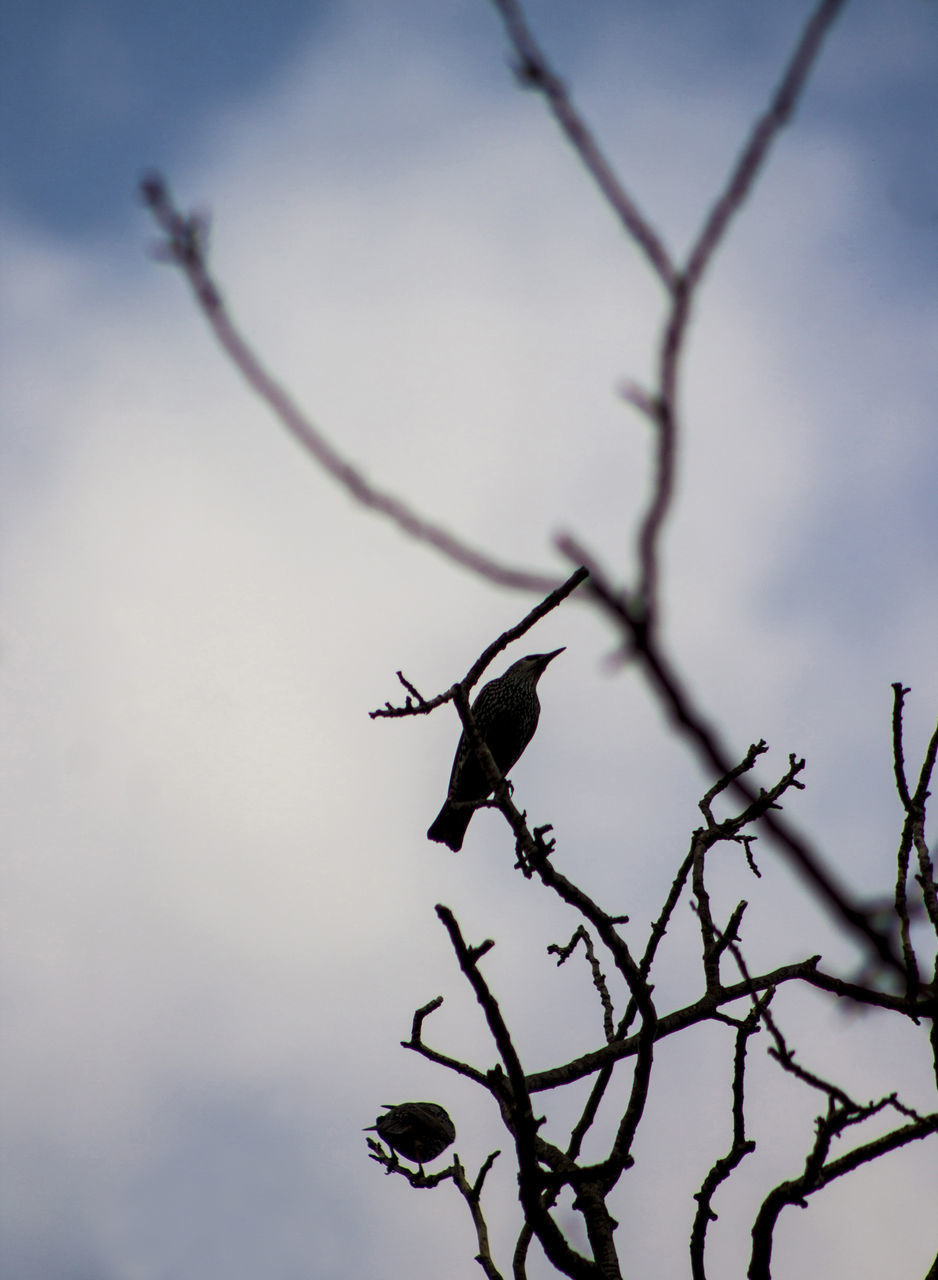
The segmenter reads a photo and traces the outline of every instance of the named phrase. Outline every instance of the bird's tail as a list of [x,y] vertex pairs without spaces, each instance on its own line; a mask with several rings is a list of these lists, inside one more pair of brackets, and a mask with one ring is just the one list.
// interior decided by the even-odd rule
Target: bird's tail
[[428,839],[447,845],[452,851],[460,851],[462,846],[466,831],[474,811],[470,805],[454,807],[447,800],[427,832]]

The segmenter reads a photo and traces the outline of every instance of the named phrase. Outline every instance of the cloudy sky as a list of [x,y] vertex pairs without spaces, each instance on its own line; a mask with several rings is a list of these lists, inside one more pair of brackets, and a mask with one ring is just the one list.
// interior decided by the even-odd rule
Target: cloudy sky
[[[129,4],[6,1],[0,63],[3,413],[0,417],[0,782],[3,812],[2,1270],[23,1280],[229,1280],[480,1275],[466,1212],[450,1188],[418,1194],[368,1161],[361,1132],[383,1102],[432,1097],[451,1109],[470,1171],[505,1138],[485,1096],[399,1047],[415,1007],[443,993],[428,1038],[485,1068],[495,1056],[432,910],[449,903],[472,940],[498,940],[485,964],[533,1071],[597,1045],[602,1027],[585,971],[553,968],[544,946],[570,937],[573,917],[511,870],[512,849],[494,815],[477,815],[459,857],[423,838],[444,793],[457,730],[452,709],[415,721],[370,721],[367,711],[397,697],[399,668],[428,696],[450,685],[534,599],[487,586],[354,507],[289,440],[217,351],[180,278],[151,255],[153,235],[133,188],[144,169],[160,167],[183,205],[211,213],[213,265],[247,337],[322,429],[368,475],[481,548],[541,572],[568,573],[554,537],[571,531],[621,576],[647,484],[647,432],[615,389],[648,374],[661,316],[661,295],[534,96],[516,86],[495,12],[481,0]],[[938,710],[938,167],[938,3],[857,0],[834,29],[799,113],[715,265],[696,316],[684,379],[679,505],[666,540],[665,625],[675,659],[739,753],[762,736],[772,745],[765,779],[804,754],[807,787],[788,807],[859,895],[889,895],[901,816],[889,772],[890,682],[909,685],[908,758],[917,764]],[[735,0],[540,0],[530,16],[634,194],[676,253],[687,246],[810,8]],[[615,640],[601,617],[572,603],[544,621],[519,652],[568,647],[542,682],[542,729],[515,775],[519,803],[557,829],[557,866],[631,921],[626,934],[638,950],[685,850],[707,779],[673,739],[634,671],[608,662]],[[728,1039],[711,1030],[662,1047],[638,1160],[614,1202],[623,1261],[636,1276],[684,1275],[692,1192],[727,1145]],[[902,1153],[782,1219],[778,1275],[922,1276],[934,1255],[935,1143]],[[931,1111],[928,1063],[916,1029],[785,997],[778,1012],[806,1066],[833,1074],[863,1102],[890,1092]],[[819,1103],[779,1075],[755,1044],[752,1173],[715,1203],[713,1274],[743,1275],[752,1213],[768,1186],[799,1171]],[[821,951],[829,968],[851,974],[859,959],[762,845],[760,882],[723,854],[713,884],[719,909],[750,900],[744,939],[753,964],[767,967]],[[664,1009],[700,993],[693,919],[685,905],[666,944],[656,989]],[[493,1175],[490,1214],[498,1261],[508,1270],[515,1190],[505,1155]],[[553,1138],[572,1104],[543,1097]]]

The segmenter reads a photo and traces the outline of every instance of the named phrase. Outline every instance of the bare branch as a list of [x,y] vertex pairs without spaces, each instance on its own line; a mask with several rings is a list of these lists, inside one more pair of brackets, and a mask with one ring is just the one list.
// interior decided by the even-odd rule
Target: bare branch
[[899,924],[900,943],[905,967],[907,992],[913,996],[918,992],[920,982],[917,960],[911,939],[911,925],[908,898],[908,878],[910,858],[914,840],[915,807],[909,793],[905,773],[903,747],[902,718],[905,694],[910,691],[897,683],[893,683],[894,698],[892,722],[894,771],[900,800],[906,813],[897,854],[897,871],[894,895],[894,908]]
[[517,809],[512,800],[511,787],[500,770],[487,744],[476,725],[464,686],[457,684],[452,687],[451,693],[466,734],[492,792],[492,799],[480,802],[479,807],[497,807],[506,818],[515,836],[518,861],[517,865],[526,877],[532,876],[532,862],[544,853],[544,849],[538,845],[526,824],[526,815]]
[[579,925],[571,938],[570,942],[564,947],[554,944],[548,945],[547,952],[558,956],[558,967],[565,963],[575,948],[578,941],[582,941],[591,971],[593,983],[600,998],[603,1010],[603,1027],[607,1042],[611,1042],[616,1037],[613,1023],[614,1011],[606,979],[595,952],[591,937],[583,925]]
[[643,253],[664,286],[671,289],[675,273],[668,253],[658,235],[621,183],[588,126],[575,107],[565,86],[546,58],[531,32],[519,0],[492,0],[500,14],[517,57],[516,70],[520,83],[543,94],[561,129],[628,234]]
[[369,1158],[382,1165],[387,1175],[396,1174],[402,1176],[416,1189],[432,1189],[453,1177],[455,1165],[451,1165],[433,1174],[426,1174],[422,1166],[416,1169],[402,1163],[394,1150],[385,1147],[378,1141],[369,1137],[366,1141],[369,1151]]
[[731,173],[725,188],[712,209],[689,255],[683,274],[688,293],[698,284],[733,218],[741,208],[767,158],[769,150],[780,130],[789,122],[823,42],[844,6],[846,0],[821,0],[809,18],[766,112],[759,118]]
[[805,1206],[808,1197],[834,1180],[855,1169],[905,1145],[938,1132],[938,1112],[924,1117],[858,1147],[839,1159],[825,1162],[831,1140],[843,1126],[842,1116],[835,1116],[826,1123],[819,1123],[816,1141],[800,1176],[779,1184],[767,1196],[760,1209],[752,1229],[753,1244],[748,1274],[749,1280],[769,1280],[774,1229],[781,1210],[787,1205]]
[[710,1222],[718,1218],[712,1207],[712,1199],[717,1189],[732,1173],[747,1155],[756,1149],[755,1142],[746,1138],[744,1104],[744,1085],[746,1053],[749,1039],[758,1032],[761,1013],[773,996],[775,989],[771,989],[755,1002],[751,1011],[737,1029],[735,1044],[732,1090],[732,1143],[728,1153],[714,1162],[695,1197],[697,1205],[690,1241],[690,1251],[693,1280],[706,1280],[704,1265],[704,1254],[707,1230]]
[[[361,506],[384,517],[408,535],[496,585],[550,594],[482,653],[462,681],[429,700],[398,670],[406,698],[370,713],[373,718],[425,714],[452,699],[494,796],[482,802],[502,811],[514,835],[519,868],[572,907],[584,920],[566,947],[551,946],[562,964],[582,939],[602,1009],[605,1046],[550,1070],[526,1075],[509,1026],[478,962],[495,943],[467,944],[452,910],[436,906],[463,974],[477,998],[499,1057],[487,1072],[430,1048],[423,1040],[424,1021],[443,1004],[439,995],[416,1010],[406,1048],[479,1084],[495,1099],[514,1142],[524,1223],[514,1255],[514,1280],[523,1280],[528,1244],[537,1237],[552,1265],[575,1280],[614,1280],[620,1273],[607,1197],[626,1169],[647,1102],[657,1040],[704,1021],[717,1021],[734,1027],[730,1149],[714,1161],[700,1187],[690,1243],[693,1277],[704,1280],[705,1244],[716,1192],[756,1146],[745,1134],[746,1056],[750,1039],[764,1025],[773,1042],[768,1052],[785,1071],[825,1097],[802,1173],[770,1190],[752,1227],[751,1279],[769,1277],[774,1227],[785,1204],[802,1204],[822,1186],[883,1154],[938,1131],[938,1114],[920,1116],[892,1094],[863,1106],[837,1083],[802,1067],[771,1014],[769,1005],[781,983],[803,982],[860,1006],[876,1006],[915,1020],[928,1018],[938,1076],[938,983],[922,984],[911,929],[919,904],[908,900],[913,848],[925,910],[938,933],[938,895],[925,834],[925,805],[938,750],[938,728],[931,739],[914,794],[905,769],[902,722],[905,688],[894,685],[893,754],[897,790],[905,812],[892,910],[899,923],[901,959],[881,914],[856,902],[816,849],[777,814],[784,794],[797,787],[804,762],[791,755],[787,773],[768,791],[747,776],[767,746],[759,741],[736,766],[719,733],[694,700],[662,645],[658,626],[662,535],[674,501],[681,426],[678,402],[681,365],[702,281],[803,92],[808,75],[845,0],[818,0],[765,111],[756,122],[681,266],[675,265],[661,238],[628,193],[530,30],[520,0],[493,0],[515,50],[517,75],[524,85],[541,93],[572,147],[667,293],[657,354],[657,387],[625,392],[654,431],[651,486],[636,532],[637,587],[619,591],[592,565],[571,537],[558,545],[581,566],[565,581],[511,565],[472,546],[362,475],[307,418],[238,331],[208,266],[206,219],[177,211],[163,179],[151,175],[140,188],[163,237],[159,255],[182,270],[216,339],[247,383],[312,459]],[[707,825],[696,832],[638,962],[619,928],[625,918],[611,915],[556,868],[549,824],[530,829],[473,718],[468,695],[493,659],[589,578],[588,595],[611,620],[671,723],[718,779],[699,804]],[[753,870],[751,826],[759,821],[838,923],[866,947],[876,965],[903,974],[906,992],[895,996],[818,971],[819,956],[752,976],[736,938],[747,903],[739,901],[722,930],[713,917],[706,878],[708,851],[722,840],[740,843]],[[651,966],[689,876],[702,936],[704,996],[684,1008],[660,1016],[652,997]],[[498,1151],[488,1156],[471,1185],[457,1155],[449,1167],[429,1176],[400,1162],[397,1153],[368,1138],[369,1157],[421,1190],[452,1180],[470,1211],[478,1245],[477,1260],[487,1280],[504,1280],[493,1259],[480,1199]],[[542,1135],[532,1096],[596,1075],[565,1151]],[[628,1094],[607,1155],[590,1166],[576,1162],[610,1084],[617,1062],[634,1059]],[[909,1122],[835,1160],[829,1158],[834,1139],[891,1108]],[[573,1249],[551,1212],[568,1186],[584,1222],[592,1258]],[[629,989],[628,1004],[617,1026],[605,968],[596,953],[601,942]],[[713,816],[714,800],[727,791],[744,800],[742,811],[719,822]],[[726,951],[735,957],[743,980],[726,985],[720,972]],[[751,1006],[744,1017],[729,1007],[744,998]]]
[[633,615],[646,627],[653,627],[657,617],[659,539],[673,500],[678,436],[678,377],[692,308],[701,279],[734,215],[740,210],[768,154],[771,142],[790,118],[824,38],[842,7],[845,0],[821,0],[808,22],[766,112],[761,116],[731,173],[726,186],[705,221],[683,269],[672,280],[672,301],[660,345],[657,395],[643,397],[657,434],[651,499],[638,533],[640,577],[632,604]]
[[927,913],[937,936],[938,934],[938,893],[932,864],[925,836],[926,803],[929,796],[929,789],[938,754],[938,726],[937,724],[926,750],[913,801],[914,814],[913,837],[919,864],[918,881]]
[[[733,768],[730,753],[715,727],[695,704],[683,681],[625,594],[614,589],[584,549],[570,537],[558,540],[561,551],[589,569],[590,579],[587,589],[620,624],[649,683],[671,724],[688,739],[699,759],[721,776],[730,774]],[[774,813],[768,811],[762,819],[787,860],[811,886],[830,914],[870,948],[884,965],[904,976],[904,965],[895,953],[890,937],[876,927],[867,911],[857,905],[807,839]],[[756,804],[760,797],[740,776],[731,783],[749,804]]]
[[724,792],[736,778],[749,771],[753,768],[758,758],[768,752],[768,746],[763,739],[757,743],[751,744],[743,760],[725,775],[718,779],[706,793],[699,803],[699,807],[707,820],[708,828],[712,828],[718,825],[712,814],[712,804],[716,797]]
[[[588,577],[586,569],[581,567],[528,612],[522,620],[505,631],[486,648],[460,683],[467,694],[497,655],[527,632],[539,621],[572,594]],[[409,697],[402,707],[393,707],[389,702],[382,708],[369,712],[370,718],[391,717],[426,714],[454,697],[452,688],[429,700],[423,699],[409,682],[398,672],[399,679],[416,699],[416,703]]]
[[427,1059],[456,1073],[467,1077],[483,1087],[488,1087],[486,1074],[469,1064],[446,1055],[426,1045],[422,1038],[423,1023],[427,1016],[442,1005],[444,997],[438,996],[414,1012],[411,1039],[400,1042],[403,1048],[411,1049]]
[[903,958],[905,965],[906,987],[910,999],[914,999],[921,986],[918,963],[911,936],[911,912],[908,901],[908,879],[911,851],[915,848],[918,864],[917,880],[926,914],[938,936],[938,898],[933,867],[925,836],[926,807],[932,775],[938,753],[938,726],[935,730],[927,747],[914,794],[910,794],[906,777],[903,738],[903,713],[905,696],[910,690],[895,682],[892,724],[894,770],[897,789],[905,814],[897,857],[897,872],[894,899],[894,908],[898,923]]
[[[678,1010],[658,1015],[655,1038],[659,1040],[709,1018],[719,1009],[740,999],[786,982],[801,981],[858,1005],[881,1009],[912,1017],[934,1017],[934,1000],[925,998],[912,1002],[903,995],[893,995],[853,984],[817,970],[820,956],[778,967],[768,972],[727,985]],[[618,1061],[635,1055],[639,1045],[639,1035],[632,1035],[585,1054],[561,1066],[540,1071],[527,1079],[531,1093],[560,1087],[573,1080],[584,1078]]]
[[444,999],[441,995],[436,997],[415,1011],[412,1026],[412,1032],[410,1044],[414,1045],[420,1043],[423,1023],[427,1016],[442,1006]]
[[502,1274],[495,1265],[492,1257],[487,1226],[481,1208],[481,1192],[486,1177],[500,1152],[496,1150],[486,1158],[474,1183],[470,1184],[466,1178],[465,1171],[458,1157],[454,1157],[454,1166],[453,1181],[465,1200],[471,1214],[477,1238],[478,1252],[475,1259],[479,1264],[488,1280],[503,1280]]
[[478,967],[473,950],[467,945],[453,913],[446,906],[438,905],[436,911],[448,933],[461,969],[472,987],[483,1013],[505,1069],[505,1076],[489,1073],[489,1087],[497,1091],[502,1103],[502,1114],[514,1138],[519,1169],[519,1195],[524,1213],[551,1262],[576,1280],[599,1280],[601,1274],[594,1262],[573,1250],[544,1206],[541,1197],[543,1182],[537,1161],[543,1147],[537,1142],[537,1128],[524,1073],[509,1031],[498,1005]]
[[387,518],[408,536],[435,549],[452,561],[498,586],[542,593],[557,587],[556,577],[513,567],[464,542],[436,522],[427,519],[394,495],[372,484],[346,459],[306,417],[283,386],[276,381],[235,326],[207,265],[203,222],[195,216],[184,217],[175,207],[163,177],[153,174],[140,183],[143,199],[165,236],[161,256],[181,269],[192,289],[197,302],[217,340],[247,383],[308,455],[360,505]]
[[898,682],[893,682],[892,687],[894,693],[892,723],[892,735],[894,770],[897,788],[900,800],[907,811],[911,802],[905,771],[903,736],[903,716],[905,697],[911,690]]
[[789,1046],[768,1008],[762,1010],[762,1019],[774,1041],[774,1046],[769,1048],[768,1054],[782,1066],[784,1070],[810,1087],[824,1094],[831,1105],[835,1105],[847,1112],[859,1113],[862,1108],[840,1087],[803,1067],[796,1061],[794,1052]]

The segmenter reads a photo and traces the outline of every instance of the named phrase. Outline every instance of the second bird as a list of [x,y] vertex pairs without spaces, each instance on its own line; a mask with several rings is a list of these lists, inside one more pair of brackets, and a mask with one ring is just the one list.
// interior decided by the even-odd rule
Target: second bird
[[[539,719],[540,709],[536,688],[539,679],[550,662],[564,650],[560,648],[549,653],[529,655],[514,663],[506,672],[483,687],[471,707],[473,718],[501,773],[505,776],[518,760],[533,736]],[[476,805],[493,791],[465,731],[462,732],[453,764],[446,801],[427,833],[429,839],[445,844],[454,851],[459,851]]]

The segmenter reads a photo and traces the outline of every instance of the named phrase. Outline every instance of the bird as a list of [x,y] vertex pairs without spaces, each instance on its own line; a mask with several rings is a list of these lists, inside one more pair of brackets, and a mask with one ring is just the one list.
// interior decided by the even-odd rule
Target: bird
[[[472,718],[503,776],[514,766],[533,736],[538,723],[540,708],[536,687],[539,679],[551,661],[564,651],[563,647],[548,653],[527,655],[508,668],[503,675],[486,683],[471,706]],[[492,789],[465,729],[459,741],[452,768],[446,801],[426,834],[429,839],[446,845],[455,852],[461,849],[467,828],[477,805],[491,793]]]
[[382,1104],[386,1109],[386,1113],[376,1118],[375,1124],[363,1131],[377,1131],[380,1137],[396,1152],[421,1165],[436,1158],[454,1142],[456,1134],[455,1126],[446,1110],[437,1103],[418,1101],[395,1104]]

